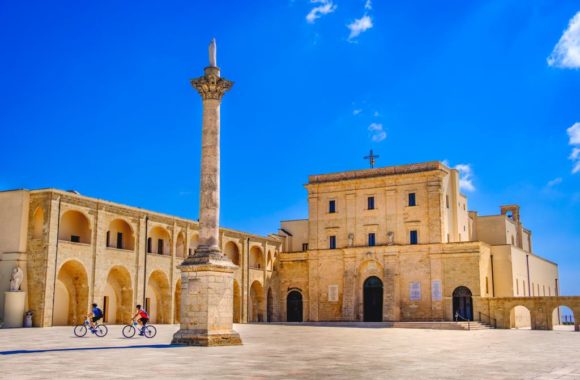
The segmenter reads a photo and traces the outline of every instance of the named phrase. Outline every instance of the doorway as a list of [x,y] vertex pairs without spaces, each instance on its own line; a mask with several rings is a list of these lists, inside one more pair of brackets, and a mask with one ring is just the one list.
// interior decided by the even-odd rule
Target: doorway
[[364,318],[362,319],[366,322],[382,322],[383,312],[383,283],[377,276],[373,276],[366,279],[363,286]]

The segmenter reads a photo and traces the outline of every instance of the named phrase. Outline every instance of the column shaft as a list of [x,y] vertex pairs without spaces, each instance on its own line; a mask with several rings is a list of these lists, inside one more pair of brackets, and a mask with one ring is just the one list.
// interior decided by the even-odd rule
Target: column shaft
[[206,246],[212,248],[218,248],[219,236],[219,212],[220,188],[220,100],[216,99],[204,99],[203,104],[202,147],[201,172],[200,197],[200,245]]

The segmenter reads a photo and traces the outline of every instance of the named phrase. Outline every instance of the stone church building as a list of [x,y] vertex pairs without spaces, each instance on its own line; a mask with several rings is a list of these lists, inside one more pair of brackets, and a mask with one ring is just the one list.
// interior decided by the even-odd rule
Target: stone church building
[[[468,210],[467,197],[459,191],[459,173],[439,162],[415,164],[310,176],[306,187],[308,194],[308,219],[283,221],[277,234],[260,236],[224,228],[220,232],[220,248],[238,267],[234,275],[233,294],[234,322],[317,321],[429,321],[476,320],[504,327],[527,325],[533,328],[552,328],[554,310],[568,299],[559,296],[558,269],[556,264],[533,253],[531,232],[523,227],[518,205],[501,206],[499,215],[483,216]],[[199,225],[194,221],[92,198],[70,191],[43,189],[0,191],[0,320],[4,314],[4,291],[8,289],[10,271],[18,264],[27,274],[22,289],[27,292],[27,309],[32,310],[34,326],[70,325],[81,322],[91,303],[96,302],[104,308],[106,323],[127,324],[136,303],[141,303],[151,312],[154,323],[178,323],[181,288],[178,264],[197,247]],[[569,306],[580,316],[580,300],[570,296]],[[522,305],[529,308],[527,315],[518,310]]]

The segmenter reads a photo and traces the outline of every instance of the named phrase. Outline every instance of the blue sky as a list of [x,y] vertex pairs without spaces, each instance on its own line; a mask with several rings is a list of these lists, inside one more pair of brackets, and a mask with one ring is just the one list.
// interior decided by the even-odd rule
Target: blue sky
[[52,187],[77,190],[90,196],[196,219],[198,212],[201,104],[199,96],[189,85],[189,79],[200,75],[207,62],[207,44],[214,35],[218,43],[218,61],[223,76],[236,82],[222,103],[222,226],[263,234],[276,231],[279,220],[307,217],[306,193],[303,187],[309,174],[367,168],[363,157],[371,148],[380,155],[379,166],[445,159],[453,166],[462,165],[470,208],[484,214],[497,213],[501,204],[520,203],[524,224],[534,232],[535,251],[559,263],[563,294],[580,294],[580,152],[580,74],[580,8],[579,1],[490,0],[484,1],[366,1],[362,0],[224,1],[109,2],[33,2],[0,0],[0,129],[0,189]]

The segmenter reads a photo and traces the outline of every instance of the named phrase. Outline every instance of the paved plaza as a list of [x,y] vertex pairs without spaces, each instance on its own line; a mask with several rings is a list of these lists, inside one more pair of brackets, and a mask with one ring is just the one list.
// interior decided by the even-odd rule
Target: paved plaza
[[103,338],[93,337],[75,338],[70,327],[61,327],[38,329],[0,329],[0,378],[9,379],[88,378],[242,378],[253,379],[290,378],[364,378],[369,379],[384,378],[509,379],[580,379],[580,333],[566,331],[493,330],[462,331],[356,327],[250,324],[234,326],[244,340],[244,346],[217,347],[209,348],[174,346],[169,345],[173,333],[179,328],[176,324],[159,326],[158,335],[152,339],[140,338],[126,339],[121,336],[121,326],[110,326],[109,335]]

